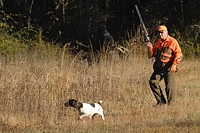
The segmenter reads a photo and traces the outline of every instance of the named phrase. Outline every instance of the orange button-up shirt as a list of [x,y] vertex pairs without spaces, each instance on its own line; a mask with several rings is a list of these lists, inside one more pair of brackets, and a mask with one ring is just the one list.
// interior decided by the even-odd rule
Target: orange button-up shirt
[[173,51],[174,55],[174,57],[173,56],[170,58],[174,58],[174,59],[173,64],[177,65],[181,60],[183,56],[181,49],[178,42],[177,41],[177,40],[172,37],[168,35],[168,37],[164,41],[161,39],[158,40],[152,50],[153,50],[153,56],[155,57],[157,53],[157,50],[160,50],[164,47],[168,47]]

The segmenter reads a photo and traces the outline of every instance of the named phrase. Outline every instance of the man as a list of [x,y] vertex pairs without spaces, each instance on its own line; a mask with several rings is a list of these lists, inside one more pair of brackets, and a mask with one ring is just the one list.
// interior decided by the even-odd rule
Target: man
[[[162,25],[158,27],[158,33],[159,31],[160,38],[155,44],[153,47],[151,42],[147,42],[148,53],[148,57],[150,58],[155,57],[155,61],[153,65],[154,72],[151,76],[149,81],[150,87],[157,101],[157,102],[156,106],[160,106],[165,104],[168,103],[168,105],[174,102],[175,81],[175,73],[177,70],[177,66],[183,57],[181,49],[176,39],[175,39],[169,35],[168,36],[168,31],[166,26]],[[159,83],[163,78],[165,83],[166,88],[165,88],[167,99],[167,101],[165,98],[159,85]]]

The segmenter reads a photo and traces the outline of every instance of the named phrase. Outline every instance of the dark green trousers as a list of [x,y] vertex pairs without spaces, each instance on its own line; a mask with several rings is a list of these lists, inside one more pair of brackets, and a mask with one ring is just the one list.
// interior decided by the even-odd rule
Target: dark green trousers
[[[151,89],[157,101],[169,102],[167,103],[169,104],[171,103],[175,101],[174,100],[175,83],[175,73],[171,72],[162,72],[154,71],[150,78],[149,82],[150,86]],[[165,88],[167,99],[167,101],[165,98],[162,91],[160,86],[159,84],[162,79],[164,79],[165,85],[166,88]]]

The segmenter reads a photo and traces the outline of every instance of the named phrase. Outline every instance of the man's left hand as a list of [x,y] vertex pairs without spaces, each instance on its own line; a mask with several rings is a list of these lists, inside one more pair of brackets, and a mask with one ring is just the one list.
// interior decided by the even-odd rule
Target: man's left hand
[[176,70],[176,65],[174,63],[171,67],[170,71],[172,72],[176,72],[177,68]]

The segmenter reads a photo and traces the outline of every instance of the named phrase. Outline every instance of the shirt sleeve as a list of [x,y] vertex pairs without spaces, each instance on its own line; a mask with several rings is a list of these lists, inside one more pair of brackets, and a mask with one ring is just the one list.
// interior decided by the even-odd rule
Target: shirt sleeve
[[178,63],[182,60],[183,56],[179,43],[178,44],[177,40],[173,39],[171,47],[172,51],[173,50],[175,57],[174,62],[173,60],[173,64],[178,65]]

